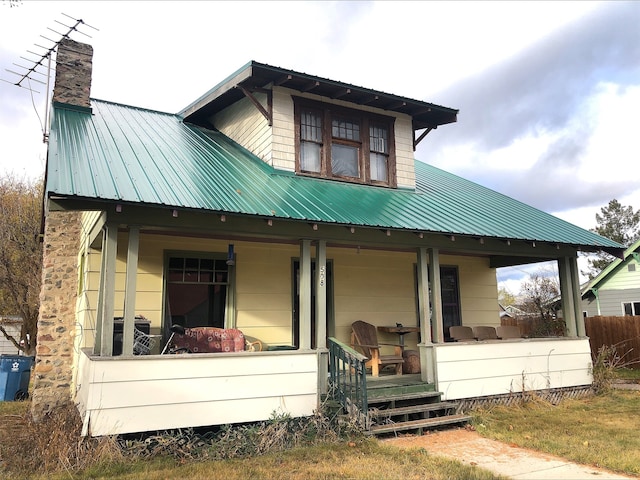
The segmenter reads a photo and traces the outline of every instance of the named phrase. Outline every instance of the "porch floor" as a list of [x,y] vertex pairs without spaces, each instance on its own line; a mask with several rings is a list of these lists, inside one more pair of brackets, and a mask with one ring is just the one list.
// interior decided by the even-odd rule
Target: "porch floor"
[[417,394],[428,392],[435,392],[435,385],[423,382],[420,374],[405,374],[403,375],[383,375],[376,377],[367,375],[367,394],[369,399],[373,399],[379,397],[399,396]]

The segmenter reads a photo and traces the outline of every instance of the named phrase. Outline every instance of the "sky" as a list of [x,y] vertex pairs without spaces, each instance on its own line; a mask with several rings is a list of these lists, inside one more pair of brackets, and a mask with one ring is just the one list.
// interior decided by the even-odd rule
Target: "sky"
[[[43,51],[61,36],[79,18],[85,23],[70,37],[94,46],[92,97],[175,114],[250,60],[459,109],[458,122],[433,130],[417,147],[416,158],[508,195],[586,229],[596,227],[595,214],[612,199],[640,210],[640,183],[637,176],[640,139],[636,112],[640,111],[640,2],[561,2],[403,1],[373,2],[242,2],[103,1],[68,2],[23,0],[13,7],[8,0],[0,0],[0,143],[0,173],[36,179],[45,171],[46,145],[42,142],[47,86],[33,83],[36,94],[13,85],[20,77],[7,71],[25,72],[15,64],[30,67]],[[538,266],[499,269],[498,283],[517,295],[521,280]]]

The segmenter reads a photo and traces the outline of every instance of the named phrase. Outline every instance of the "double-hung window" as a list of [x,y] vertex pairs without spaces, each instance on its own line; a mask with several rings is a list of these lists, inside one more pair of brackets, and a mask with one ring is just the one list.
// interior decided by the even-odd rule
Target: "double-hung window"
[[298,173],[361,183],[391,186],[396,187],[393,118],[323,103],[295,98],[296,156],[296,169]]

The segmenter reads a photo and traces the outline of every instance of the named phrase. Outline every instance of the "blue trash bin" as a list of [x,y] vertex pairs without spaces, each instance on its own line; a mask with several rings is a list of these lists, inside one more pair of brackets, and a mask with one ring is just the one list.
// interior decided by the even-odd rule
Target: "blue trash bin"
[[0,355],[0,401],[5,401],[24,400],[28,398],[28,390],[30,381],[31,369],[34,358],[29,356],[5,355]]

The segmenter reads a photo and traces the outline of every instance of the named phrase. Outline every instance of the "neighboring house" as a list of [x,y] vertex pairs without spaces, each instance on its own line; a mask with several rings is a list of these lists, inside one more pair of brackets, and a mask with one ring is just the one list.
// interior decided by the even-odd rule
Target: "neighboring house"
[[[8,334],[18,341],[20,340],[20,337],[22,325],[22,321],[21,317],[13,316],[0,316],[0,326],[2,326]],[[0,331],[0,355],[20,355],[21,353],[19,349]]]
[[[422,368],[418,380],[443,392],[443,399],[461,399],[541,389],[585,387],[591,383],[589,346],[579,305],[577,251],[622,253],[618,244],[517,201],[414,159],[414,149],[431,130],[456,121],[457,110],[251,61],[176,115],[89,98],[92,48],[66,40],[59,47],[47,165],[44,269],[33,409],[35,417],[68,400],[76,401],[84,422],[84,432],[96,435],[264,420],[277,411],[295,416],[311,415],[327,390],[328,344],[349,343],[352,322],[362,319],[379,327],[399,323],[421,329],[405,336],[406,347],[418,351]],[[557,260],[569,337],[460,344],[447,342],[450,325],[499,325],[496,267]],[[137,314],[165,344],[169,325],[233,327],[262,342],[264,351],[183,355],[132,355]],[[112,355],[115,327],[122,329],[122,355]],[[393,333],[379,334],[385,340],[398,339]]]
[[611,316],[640,315],[640,239],[624,251],[623,258],[616,259],[586,285],[582,292],[582,308],[584,316]]

